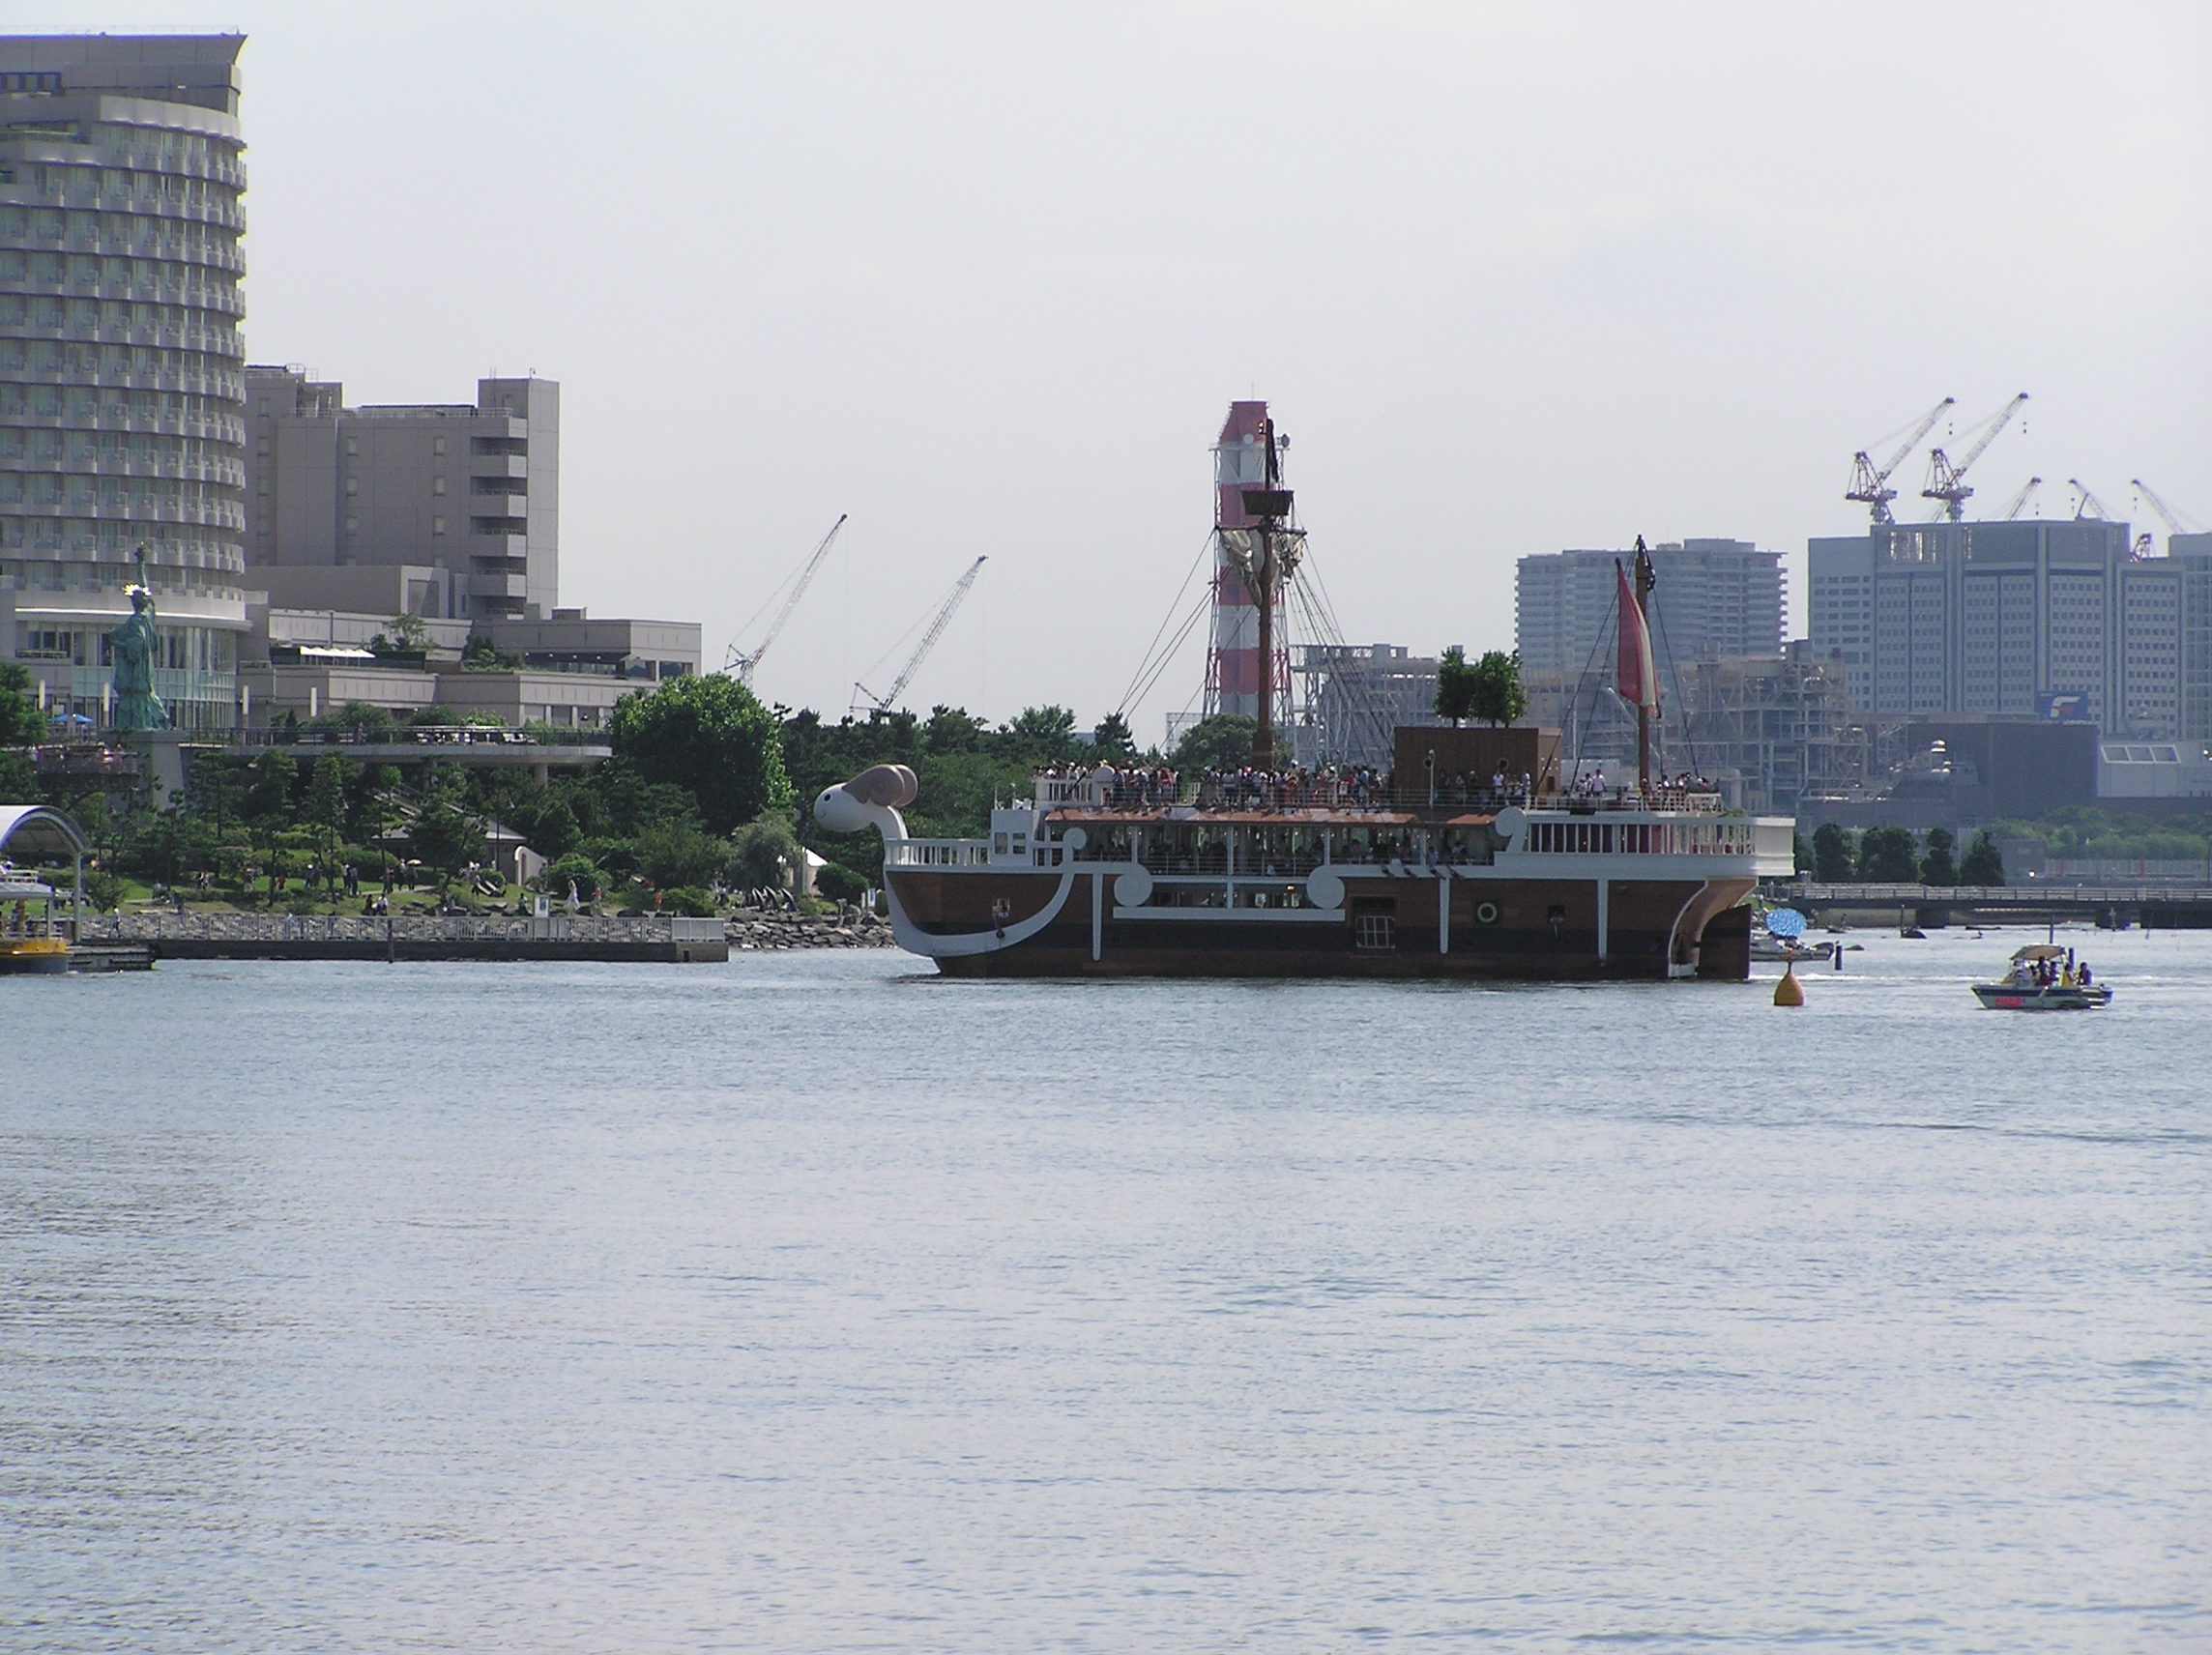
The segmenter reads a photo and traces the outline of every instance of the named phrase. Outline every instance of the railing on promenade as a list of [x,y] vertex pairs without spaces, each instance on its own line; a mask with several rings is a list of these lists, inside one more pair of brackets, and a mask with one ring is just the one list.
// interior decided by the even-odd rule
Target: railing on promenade
[[523,729],[485,725],[443,725],[325,730],[265,728],[235,731],[220,739],[233,747],[256,748],[292,747],[421,746],[427,747],[482,745],[566,748],[608,745],[609,734],[601,729],[545,726]]
[[2037,909],[2062,907],[2090,909],[2147,904],[2212,904],[2212,885],[2141,885],[2119,886],[2096,886],[2043,884],[1994,886],[1855,883],[1825,884],[1772,882],[1764,889],[1773,898],[1813,907],[1903,906]]

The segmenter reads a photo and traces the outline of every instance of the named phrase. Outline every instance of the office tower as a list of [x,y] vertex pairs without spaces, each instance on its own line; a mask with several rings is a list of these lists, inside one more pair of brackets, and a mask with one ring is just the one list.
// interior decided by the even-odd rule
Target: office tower
[[558,601],[559,386],[538,378],[479,380],[475,403],[346,407],[340,383],[312,380],[302,368],[254,365],[246,371],[250,438],[247,461],[247,546],[254,581],[294,600],[345,609],[364,603],[374,589],[380,605],[472,621],[549,619]]
[[2212,716],[2211,685],[2212,664],[2192,642],[2185,615],[2210,601],[2200,563],[2175,536],[2169,557],[2132,559],[2129,525],[2094,519],[1873,525],[1865,535],[1809,541],[1811,639],[1818,653],[1840,652],[1853,702],[1878,715],[1987,714],[2087,718],[2109,734],[2157,738],[2212,735],[2199,721]]
[[163,641],[155,687],[182,728],[228,725],[232,716],[237,635],[244,630],[242,196],[246,188],[239,112],[238,37],[0,37],[0,590],[8,653],[31,668],[50,705],[102,722],[107,687],[102,635],[128,615],[137,549],[143,546]]

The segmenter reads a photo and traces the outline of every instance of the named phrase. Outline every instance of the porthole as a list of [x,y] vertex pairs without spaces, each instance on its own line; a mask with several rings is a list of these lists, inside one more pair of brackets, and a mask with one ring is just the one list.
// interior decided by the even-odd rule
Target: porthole
[[1495,902],[1485,901],[1476,905],[1475,915],[1478,922],[1487,925],[1497,923],[1500,917],[1500,909]]

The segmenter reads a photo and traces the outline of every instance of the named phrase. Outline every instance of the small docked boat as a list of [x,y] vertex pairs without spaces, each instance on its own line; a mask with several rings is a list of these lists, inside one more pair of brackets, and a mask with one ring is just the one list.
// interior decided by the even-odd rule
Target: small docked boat
[[2037,1011],[2099,1009],[2110,1003],[2112,989],[2093,981],[2086,966],[2077,966],[2072,949],[2048,944],[2023,946],[2013,955],[2011,974],[2000,982],[1972,984],[1972,991],[1985,1008]]
[[68,972],[71,960],[70,920],[65,911],[70,900],[46,885],[0,863],[0,974],[57,973]]

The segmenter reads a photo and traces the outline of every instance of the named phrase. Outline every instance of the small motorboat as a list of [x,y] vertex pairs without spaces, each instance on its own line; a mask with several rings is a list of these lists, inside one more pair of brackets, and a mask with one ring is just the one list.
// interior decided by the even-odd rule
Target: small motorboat
[[41,881],[0,862],[0,974],[66,973],[70,967],[72,923],[60,911],[64,896]]
[[2087,975],[2086,967],[2077,968],[2072,949],[2048,944],[2027,945],[2012,955],[2012,972],[2004,981],[1972,984],[1972,991],[1985,1008],[2039,1011],[2098,1009],[2110,1004],[2113,991],[2104,984],[2081,980]]

